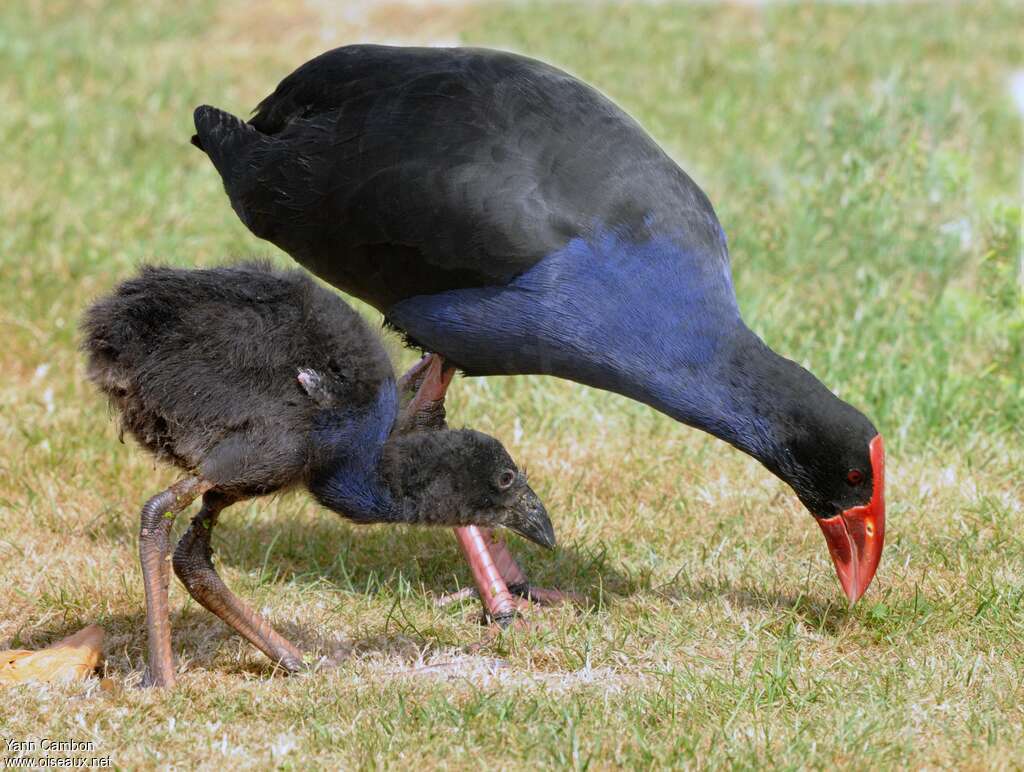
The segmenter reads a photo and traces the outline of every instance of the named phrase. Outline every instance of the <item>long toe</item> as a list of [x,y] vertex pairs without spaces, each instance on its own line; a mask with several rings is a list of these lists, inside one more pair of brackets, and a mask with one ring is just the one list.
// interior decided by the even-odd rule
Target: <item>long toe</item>
[[511,584],[507,587],[511,593],[536,605],[547,607],[570,604],[580,607],[585,607],[589,605],[587,599],[582,595],[569,591],[541,588],[523,582],[523,584]]
[[[508,590],[514,597],[515,606],[520,616],[527,614],[535,607],[547,608],[565,605],[570,605],[580,608],[586,608],[591,605],[586,597],[574,592],[536,587],[525,583],[508,585]],[[436,598],[434,602],[437,607],[443,607],[469,600],[479,600],[479,591],[473,587],[467,587],[451,593],[447,593]],[[491,622],[485,613],[483,620],[485,624]],[[499,626],[503,620],[498,621]]]

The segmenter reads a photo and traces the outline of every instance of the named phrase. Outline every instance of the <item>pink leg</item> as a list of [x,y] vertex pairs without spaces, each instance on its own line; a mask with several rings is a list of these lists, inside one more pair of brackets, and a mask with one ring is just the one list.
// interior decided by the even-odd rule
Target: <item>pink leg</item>
[[500,536],[491,529],[484,529],[484,533],[491,556],[501,575],[510,586],[523,587],[527,586],[527,577],[514,559],[505,542]]
[[477,590],[485,608],[485,615],[489,620],[504,626],[515,618],[517,611],[516,604],[488,548],[489,535],[487,529],[471,526],[454,529],[460,547],[469,564]]
[[454,374],[454,369],[446,367],[441,356],[431,354],[424,358],[399,379],[397,385],[401,396],[409,390],[416,389],[415,393],[398,417],[394,431],[400,433],[441,428],[445,427],[445,415],[444,402],[445,394]]

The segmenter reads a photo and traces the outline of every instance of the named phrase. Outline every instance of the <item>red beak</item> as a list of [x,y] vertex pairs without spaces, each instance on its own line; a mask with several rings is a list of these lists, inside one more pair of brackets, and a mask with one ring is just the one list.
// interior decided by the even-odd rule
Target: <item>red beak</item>
[[873,493],[870,502],[866,505],[851,508],[840,515],[818,521],[823,532],[841,584],[851,604],[856,602],[863,594],[874,577],[883,549],[885,522],[884,483],[884,451],[882,437],[878,434],[869,445],[873,482]]

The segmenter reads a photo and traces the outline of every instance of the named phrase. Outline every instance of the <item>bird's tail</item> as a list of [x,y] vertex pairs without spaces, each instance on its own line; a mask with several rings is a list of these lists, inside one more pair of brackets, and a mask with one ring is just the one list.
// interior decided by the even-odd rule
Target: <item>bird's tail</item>
[[191,143],[207,154],[223,179],[226,188],[230,189],[240,163],[256,146],[271,141],[249,124],[229,113],[209,105],[201,105],[194,110],[194,122],[197,133],[191,137]]

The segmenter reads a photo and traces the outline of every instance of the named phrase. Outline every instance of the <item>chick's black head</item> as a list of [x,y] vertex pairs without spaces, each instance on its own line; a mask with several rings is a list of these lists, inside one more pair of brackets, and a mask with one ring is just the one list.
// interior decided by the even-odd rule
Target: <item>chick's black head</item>
[[543,505],[501,443],[493,437],[471,430],[436,430],[415,432],[390,439],[385,454],[385,475],[394,495],[412,509],[412,521],[427,524],[461,526],[505,527],[538,544],[550,548],[556,546],[553,528]]

